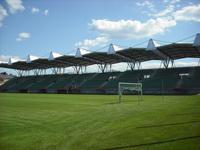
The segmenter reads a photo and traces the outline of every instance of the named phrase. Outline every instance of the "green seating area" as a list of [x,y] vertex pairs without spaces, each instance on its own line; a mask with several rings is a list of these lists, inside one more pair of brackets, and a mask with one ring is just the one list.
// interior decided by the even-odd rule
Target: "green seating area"
[[71,83],[73,89],[74,88],[80,88],[82,85],[83,84],[88,80],[91,78],[93,78],[91,77],[95,74],[89,73],[91,74],[86,74],[76,75],[73,79]]
[[48,86],[49,85],[53,82],[55,82],[57,80],[57,76],[53,75],[49,75],[47,76],[42,76],[37,78],[34,83],[30,84],[28,87],[27,85],[27,89],[31,91],[33,90],[37,90],[46,89]]
[[35,79],[36,78],[32,76],[30,77],[25,77],[19,78],[16,84],[16,85],[11,88],[13,90],[24,90],[28,88],[26,87],[32,83],[34,83]]
[[195,88],[193,89],[195,89],[200,87],[200,79],[198,78],[190,77],[188,78],[183,78],[181,83],[181,87],[185,89]]
[[[108,82],[104,87],[107,90],[117,91],[119,81],[120,82],[131,82],[135,83],[140,82],[143,84],[143,89],[144,91],[148,91],[152,90],[157,91],[155,90],[162,92],[162,90],[170,90],[172,91],[176,89],[190,89],[195,88],[200,90],[200,78],[199,80],[200,74],[200,68],[198,67],[189,67],[185,68],[179,68],[159,69],[149,69],[143,70],[127,71],[123,73],[120,77],[115,79]],[[186,74],[189,73],[189,76],[182,79],[181,78],[180,74]],[[151,76],[148,78],[144,78],[145,74]]]
[[1,86],[1,89],[3,90],[12,89],[10,88],[15,86],[17,82],[17,78],[13,78],[11,79]]
[[63,89],[67,88],[67,86],[71,81],[71,80],[73,77],[73,75],[58,75],[58,77],[56,81],[51,83],[47,88],[47,89],[52,90],[59,89]]
[[70,91],[77,90],[81,93],[92,93],[102,91],[105,93],[116,93],[118,89],[118,82],[130,82],[135,83],[139,82],[143,84],[143,91],[148,93],[150,91],[155,91],[158,93],[164,91],[171,93],[183,90],[200,92],[200,67],[185,67],[181,68],[156,69],[135,70],[133,71],[117,72],[97,73],[75,74],[49,75],[19,77],[12,78],[0,87],[0,90],[4,92],[18,92],[22,90],[26,90],[29,92],[40,92],[40,90],[52,91],[56,92],[58,90],[66,90],[70,89]]
[[99,74],[95,74],[84,83],[81,87],[82,90],[96,90],[102,88],[101,85],[102,85],[106,82],[108,82],[109,78],[110,77],[115,76],[119,73],[101,73]]

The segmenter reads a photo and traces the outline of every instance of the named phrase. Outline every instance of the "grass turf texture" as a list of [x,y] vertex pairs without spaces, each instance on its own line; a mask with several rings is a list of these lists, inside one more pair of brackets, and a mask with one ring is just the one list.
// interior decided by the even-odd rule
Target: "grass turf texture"
[[200,150],[200,96],[165,96],[163,100],[161,96],[144,96],[144,100],[138,105],[137,100],[138,96],[123,96],[124,101],[120,104],[116,103],[119,96],[113,95],[65,95],[43,94],[0,94],[0,150],[57,150],[100,149],[133,149],[140,150],[144,149],[153,150],[157,149],[161,150],[180,149],[185,149]]

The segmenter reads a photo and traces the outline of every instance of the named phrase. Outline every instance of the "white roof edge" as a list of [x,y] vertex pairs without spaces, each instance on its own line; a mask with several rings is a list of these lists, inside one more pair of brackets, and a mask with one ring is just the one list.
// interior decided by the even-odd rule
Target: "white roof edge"
[[64,55],[67,56],[73,56],[73,58],[76,54],[77,49],[72,50],[74,51],[69,52],[66,54]]
[[76,58],[79,58],[86,54],[92,53],[91,52],[85,49],[81,48],[77,48],[75,55]]
[[31,63],[33,61],[37,59],[39,59],[39,57],[29,54],[28,55],[26,61],[27,63]]
[[8,62],[4,61],[0,61],[0,64],[8,64]]
[[54,60],[56,58],[63,56],[62,54],[55,52],[51,51],[49,55],[48,60]]
[[118,51],[123,49],[123,48],[116,45],[112,43],[109,45],[109,47],[107,53],[108,54],[115,54],[117,50]]
[[200,46],[200,33],[197,33],[194,40],[193,45],[194,46]]
[[10,57],[8,61],[8,64],[11,65],[16,62],[20,61],[24,61],[16,58],[14,58]]

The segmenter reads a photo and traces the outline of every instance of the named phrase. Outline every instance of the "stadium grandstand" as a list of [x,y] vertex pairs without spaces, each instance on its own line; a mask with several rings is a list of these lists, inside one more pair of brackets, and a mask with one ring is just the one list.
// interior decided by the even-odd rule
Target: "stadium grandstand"
[[[48,58],[42,58],[31,55],[28,55],[26,60],[18,60],[10,58],[8,62],[0,63],[0,67],[17,70],[18,76],[9,80],[0,86],[1,92],[49,93],[88,93],[111,94],[117,94],[118,82],[124,82],[143,83],[143,90],[144,94],[193,94],[200,93],[200,68],[199,63],[195,66],[179,67],[175,67],[175,60],[186,58],[196,58],[200,59],[200,34],[198,33],[195,37],[193,43],[184,43],[176,42],[160,46],[156,46],[154,39],[149,40],[146,48],[131,47],[125,48],[112,44],[110,44],[107,51],[103,52],[97,51],[93,52],[80,48],[78,48],[75,54],[63,55],[55,52],[51,52]],[[151,60],[160,60],[162,68],[141,69],[141,63]],[[112,71],[112,65],[118,63],[127,63],[129,68],[127,71],[120,72]],[[101,73],[88,73],[86,69],[91,65],[97,65],[101,71]],[[67,68],[71,66],[74,70],[74,74],[65,73],[65,68]],[[46,71],[48,69],[52,70],[52,74],[47,74]],[[29,75],[31,71],[34,75]]]

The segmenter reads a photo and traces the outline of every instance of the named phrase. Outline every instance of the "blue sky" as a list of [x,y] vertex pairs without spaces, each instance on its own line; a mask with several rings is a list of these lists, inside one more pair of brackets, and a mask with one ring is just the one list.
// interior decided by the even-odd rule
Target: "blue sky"
[[[54,1],[50,0],[0,0],[0,61],[6,61],[11,56],[17,57],[25,59],[28,53],[38,56],[48,57],[50,51],[54,51],[66,54],[74,50],[78,47],[82,47],[91,50],[96,50],[110,43],[114,43],[123,46],[131,46],[146,40],[150,38],[173,42],[200,32],[200,0],[163,0],[159,1],[155,0],[101,0],[58,0]],[[192,42],[193,38],[188,41]]]

